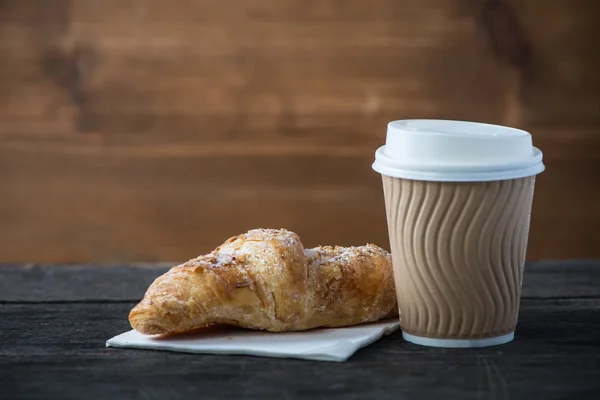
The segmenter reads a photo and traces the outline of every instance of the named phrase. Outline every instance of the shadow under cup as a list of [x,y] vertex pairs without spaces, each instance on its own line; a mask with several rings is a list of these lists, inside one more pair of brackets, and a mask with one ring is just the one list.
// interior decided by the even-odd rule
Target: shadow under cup
[[519,303],[529,228],[535,176],[513,179],[478,182],[444,182],[406,179],[388,176],[382,175],[388,225],[401,325],[405,339],[418,344],[445,347],[478,347],[505,343],[513,339],[518,316]]

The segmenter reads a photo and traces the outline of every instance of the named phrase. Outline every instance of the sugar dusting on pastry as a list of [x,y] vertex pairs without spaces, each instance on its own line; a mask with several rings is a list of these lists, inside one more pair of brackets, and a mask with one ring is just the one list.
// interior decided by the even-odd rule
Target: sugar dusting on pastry
[[184,331],[216,323],[277,332],[304,330],[319,327],[338,327],[379,320],[397,313],[390,256],[388,252],[374,245],[355,247],[324,246],[305,250],[297,234],[284,229],[256,229],[231,238],[207,255],[201,256],[173,268],[154,282],[149,288],[144,298],[130,313],[130,322],[137,331],[149,334],[162,334]]

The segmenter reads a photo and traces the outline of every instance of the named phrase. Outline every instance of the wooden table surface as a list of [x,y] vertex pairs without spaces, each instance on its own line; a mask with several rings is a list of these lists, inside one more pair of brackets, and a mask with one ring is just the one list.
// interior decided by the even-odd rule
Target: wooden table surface
[[120,399],[238,398],[383,399],[591,399],[600,396],[600,284],[600,261],[546,262],[528,263],[525,276],[519,324],[514,342],[499,347],[463,350],[426,348],[404,342],[399,333],[387,337],[360,351],[345,363],[333,363],[237,356],[198,355],[152,351],[106,348],[105,340],[130,328],[127,319],[128,312],[153,279],[169,267],[164,264],[103,265],[0,265],[0,399]]

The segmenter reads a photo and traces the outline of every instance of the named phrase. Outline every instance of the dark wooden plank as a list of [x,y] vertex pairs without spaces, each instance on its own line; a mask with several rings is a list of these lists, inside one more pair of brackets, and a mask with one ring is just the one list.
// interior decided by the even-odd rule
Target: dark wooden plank
[[135,301],[140,300],[147,288],[155,278],[168,270],[174,264],[160,263],[151,264],[84,264],[62,265],[34,264],[0,264],[0,302],[24,302],[69,301]]
[[[137,301],[142,297],[150,283],[158,276],[168,270],[173,264],[162,263],[158,264],[79,264],[67,265],[45,264],[0,264],[0,302],[28,302],[65,301],[69,302],[92,301]],[[526,266],[523,287],[523,298],[541,298],[600,297],[600,287],[596,284],[600,279],[600,261],[545,261],[530,263]]]
[[562,260],[558,261],[540,261],[527,263],[525,268],[522,291],[523,298],[557,298],[580,297],[600,297],[600,288],[594,282],[600,281],[600,260],[577,260],[569,261]]
[[342,364],[234,356],[193,355],[162,352],[104,348],[105,339],[128,329],[127,314],[133,303],[98,304],[0,304],[0,391],[5,399],[99,399],[103,398],[164,399],[191,397],[230,399],[237,398],[262,399],[267,398],[290,399],[298,398],[357,399],[369,398],[386,399],[584,399],[596,398],[600,391],[600,371],[597,367],[600,350],[600,299],[590,300],[525,300],[522,305],[520,321],[514,342],[500,347],[468,350],[452,350],[421,347],[404,342],[398,333],[360,351],[347,362]]

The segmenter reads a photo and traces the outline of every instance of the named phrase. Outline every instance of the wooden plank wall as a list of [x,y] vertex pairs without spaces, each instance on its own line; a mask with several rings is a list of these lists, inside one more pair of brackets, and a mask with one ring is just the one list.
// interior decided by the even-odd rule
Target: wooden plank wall
[[183,260],[212,249],[228,237],[254,227],[285,227],[300,233],[306,245],[375,243],[388,247],[380,177],[370,169],[374,150],[383,142],[387,121],[403,118],[451,118],[506,124],[532,131],[535,144],[545,152],[547,171],[538,178],[528,259],[600,257],[600,26],[597,0],[196,0],[0,0],[0,261],[80,261]]

